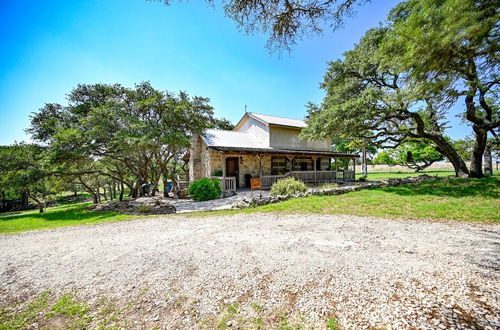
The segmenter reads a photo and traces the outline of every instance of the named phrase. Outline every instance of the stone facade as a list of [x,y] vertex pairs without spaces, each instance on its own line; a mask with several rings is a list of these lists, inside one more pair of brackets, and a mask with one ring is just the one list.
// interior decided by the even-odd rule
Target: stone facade
[[[212,176],[217,172],[222,171],[226,165],[225,158],[230,157],[238,158],[238,188],[245,187],[245,175],[249,174],[253,177],[260,177],[259,157],[255,154],[244,153],[245,150],[273,149],[277,150],[282,149],[294,151],[314,151],[330,151],[330,144],[328,140],[316,141],[309,141],[298,138],[304,123],[296,120],[274,117],[278,121],[283,121],[283,125],[274,124],[255,117],[255,114],[246,114],[232,132],[228,131],[212,130],[202,138],[197,135],[193,138],[190,154],[189,175],[191,181]],[[297,171],[313,171],[315,167],[318,171],[330,169],[330,157],[295,156],[294,166],[284,165],[279,160],[275,161],[273,172],[271,170],[271,154],[264,154],[261,156],[262,176],[268,176],[274,174],[282,174],[290,170]],[[228,150],[235,150],[227,153],[213,150],[217,147],[224,147]],[[312,160],[321,158],[319,164]],[[297,126],[287,126],[290,122]],[[242,147],[242,154],[237,153]]]
[[[213,176],[218,171],[223,171],[223,159],[224,153],[209,149],[203,140],[198,135],[193,138],[190,154],[191,156],[189,162],[189,179],[192,181],[207,177]],[[253,177],[259,177],[259,161],[256,155],[248,155],[226,155],[226,157],[234,157],[239,158],[239,188],[243,188],[245,185],[245,174],[249,174]],[[262,175],[271,175],[271,155],[262,155]]]
[[197,180],[201,178],[210,176],[210,151],[207,146],[200,136],[195,135],[192,140],[190,152],[189,167],[189,180],[192,181]]

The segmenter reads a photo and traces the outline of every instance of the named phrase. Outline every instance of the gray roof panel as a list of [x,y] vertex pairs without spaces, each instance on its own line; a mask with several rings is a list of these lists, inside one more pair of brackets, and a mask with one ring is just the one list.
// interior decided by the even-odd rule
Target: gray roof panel
[[267,124],[274,125],[293,127],[301,128],[305,128],[307,125],[305,121],[303,120],[294,119],[276,116],[262,114],[250,112],[249,115]]
[[233,131],[214,129],[208,129],[202,137],[205,143],[210,147],[224,147],[247,148],[269,148],[269,143],[268,139],[260,139],[256,136],[250,133],[245,132]]

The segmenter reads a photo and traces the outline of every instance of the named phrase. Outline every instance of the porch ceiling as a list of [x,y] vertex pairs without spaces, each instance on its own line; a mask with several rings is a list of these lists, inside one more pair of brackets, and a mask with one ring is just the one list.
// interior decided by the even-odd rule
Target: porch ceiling
[[321,156],[327,156],[339,158],[348,158],[361,157],[357,154],[348,153],[344,153],[329,151],[324,151],[302,150],[285,149],[265,148],[250,148],[228,147],[223,147],[209,146],[210,149],[222,152],[234,154],[264,154],[287,155],[298,155]]

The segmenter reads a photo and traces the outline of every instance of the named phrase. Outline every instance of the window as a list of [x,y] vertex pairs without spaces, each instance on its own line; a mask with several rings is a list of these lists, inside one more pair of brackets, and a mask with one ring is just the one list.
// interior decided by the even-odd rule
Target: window
[[331,159],[329,158],[320,158],[320,166],[316,169],[323,171],[332,169],[331,168]]
[[314,169],[313,164],[313,159],[310,157],[295,157],[293,160],[293,171],[311,171]]
[[284,156],[272,156],[271,159],[271,175],[281,175],[286,173],[289,172],[290,168],[288,159]]

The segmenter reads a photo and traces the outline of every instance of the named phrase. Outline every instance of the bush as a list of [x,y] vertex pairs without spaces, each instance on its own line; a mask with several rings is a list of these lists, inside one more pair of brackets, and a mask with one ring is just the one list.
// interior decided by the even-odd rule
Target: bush
[[223,171],[221,170],[216,170],[213,175],[214,176],[222,177],[223,175]]
[[194,200],[198,201],[202,201],[214,199],[220,197],[222,190],[219,179],[202,178],[191,183],[188,189],[191,196]]
[[299,181],[292,177],[284,179],[278,181],[272,185],[270,193],[272,196],[285,195],[292,195],[296,193],[305,193],[307,190],[307,186],[303,182]]
[[358,178],[358,181],[364,182],[367,181],[367,177],[366,176],[362,176]]
[[141,213],[151,213],[152,209],[152,206],[151,205],[141,204],[138,208],[138,212]]

